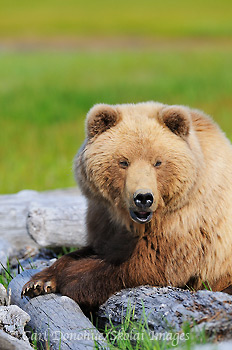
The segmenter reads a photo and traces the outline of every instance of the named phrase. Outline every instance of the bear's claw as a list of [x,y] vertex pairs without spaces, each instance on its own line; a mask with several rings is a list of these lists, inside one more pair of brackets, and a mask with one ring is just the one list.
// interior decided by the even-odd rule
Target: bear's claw
[[32,280],[28,282],[24,285],[24,286],[21,293],[21,298],[23,298],[25,296],[34,297],[43,294],[48,294],[56,291],[56,286],[54,282],[52,281],[48,281],[44,282],[43,280],[38,280],[34,281]]
[[44,288],[43,286],[45,293],[51,293],[53,290],[52,283],[53,282],[49,281],[45,283],[44,284]]

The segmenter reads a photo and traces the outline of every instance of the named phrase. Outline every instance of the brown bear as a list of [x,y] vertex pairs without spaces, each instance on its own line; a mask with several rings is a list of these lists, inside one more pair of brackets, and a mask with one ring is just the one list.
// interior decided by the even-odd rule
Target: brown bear
[[86,126],[86,139],[74,162],[74,167],[77,180],[88,201],[87,221],[88,239],[87,247],[62,257],[50,267],[35,275],[23,288],[22,295],[32,296],[52,292],[57,292],[70,297],[80,304],[84,309],[92,309],[99,306],[113,293],[124,288],[148,284],[154,286],[173,286],[186,288],[201,289],[205,283],[216,291],[231,291],[232,275],[232,146],[217,125],[207,116],[200,111],[181,106],[170,106],[152,102],[111,106],[102,104],[94,106],[87,115]]

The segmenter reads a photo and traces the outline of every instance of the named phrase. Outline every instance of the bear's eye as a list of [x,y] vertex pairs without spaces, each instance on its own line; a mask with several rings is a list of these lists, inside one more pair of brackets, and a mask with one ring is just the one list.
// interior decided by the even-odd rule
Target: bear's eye
[[120,167],[124,169],[125,169],[129,166],[129,162],[126,160],[121,160],[119,163]]
[[159,160],[153,165],[156,167],[157,167],[161,166],[162,162]]

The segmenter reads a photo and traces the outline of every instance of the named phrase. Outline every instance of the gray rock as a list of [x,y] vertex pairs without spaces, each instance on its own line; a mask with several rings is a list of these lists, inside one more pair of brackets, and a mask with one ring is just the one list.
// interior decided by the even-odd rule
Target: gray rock
[[56,258],[56,254],[52,251],[46,248],[41,248],[37,254],[25,257],[20,254],[21,251],[17,252],[19,253],[13,257],[9,260],[11,269],[11,276],[15,276],[20,273],[24,270],[29,269],[43,269],[51,265],[55,262]]
[[193,292],[172,287],[158,288],[146,286],[131,289],[127,289],[113,295],[100,309],[98,313],[98,320],[100,327],[104,327],[111,322],[115,325],[119,325],[126,316],[128,308],[133,309],[134,320],[143,320],[145,314],[148,326],[151,331],[156,333],[163,332],[170,330],[181,331],[182,324],[187,321],[191,324],[196,324],[196,330],[200,330],[205,326],[206,333],[212,336],[220,338],[232,339],[232,296],[224,293],[217,292],[203,291]]
[[45,259],[38,259],[34,260],[31,262],[26,262],[26,263],[22,265],[24,270],[39,269],[41,270],[46,268],[47,267],[51,266],[57,259],[55,258],[47,260]]
[[41,248],[37,248],[28,250],[29,249],[25,248],[19,250],[15,250],[11,255],[9,259],[10,266],[13,268],[18,267],[19,264],[23,266],[24,265],[28,263],[31,263],[36,260],[49,260],[55,257],[56,257],[55,253],[49,249],[45,248]]

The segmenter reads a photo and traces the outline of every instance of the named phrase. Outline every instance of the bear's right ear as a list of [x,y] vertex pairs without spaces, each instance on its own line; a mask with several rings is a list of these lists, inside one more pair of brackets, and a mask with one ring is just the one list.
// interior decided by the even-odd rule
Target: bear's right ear
[[86,122],[86,133],[88,138],[91,138],[102,133],[108,129],[109,129],[114,126],[120,121],[121,117],[120,113],[114,108],[111,106],[104,104],[99,104],[97,105],[96,105],[88,112]]

